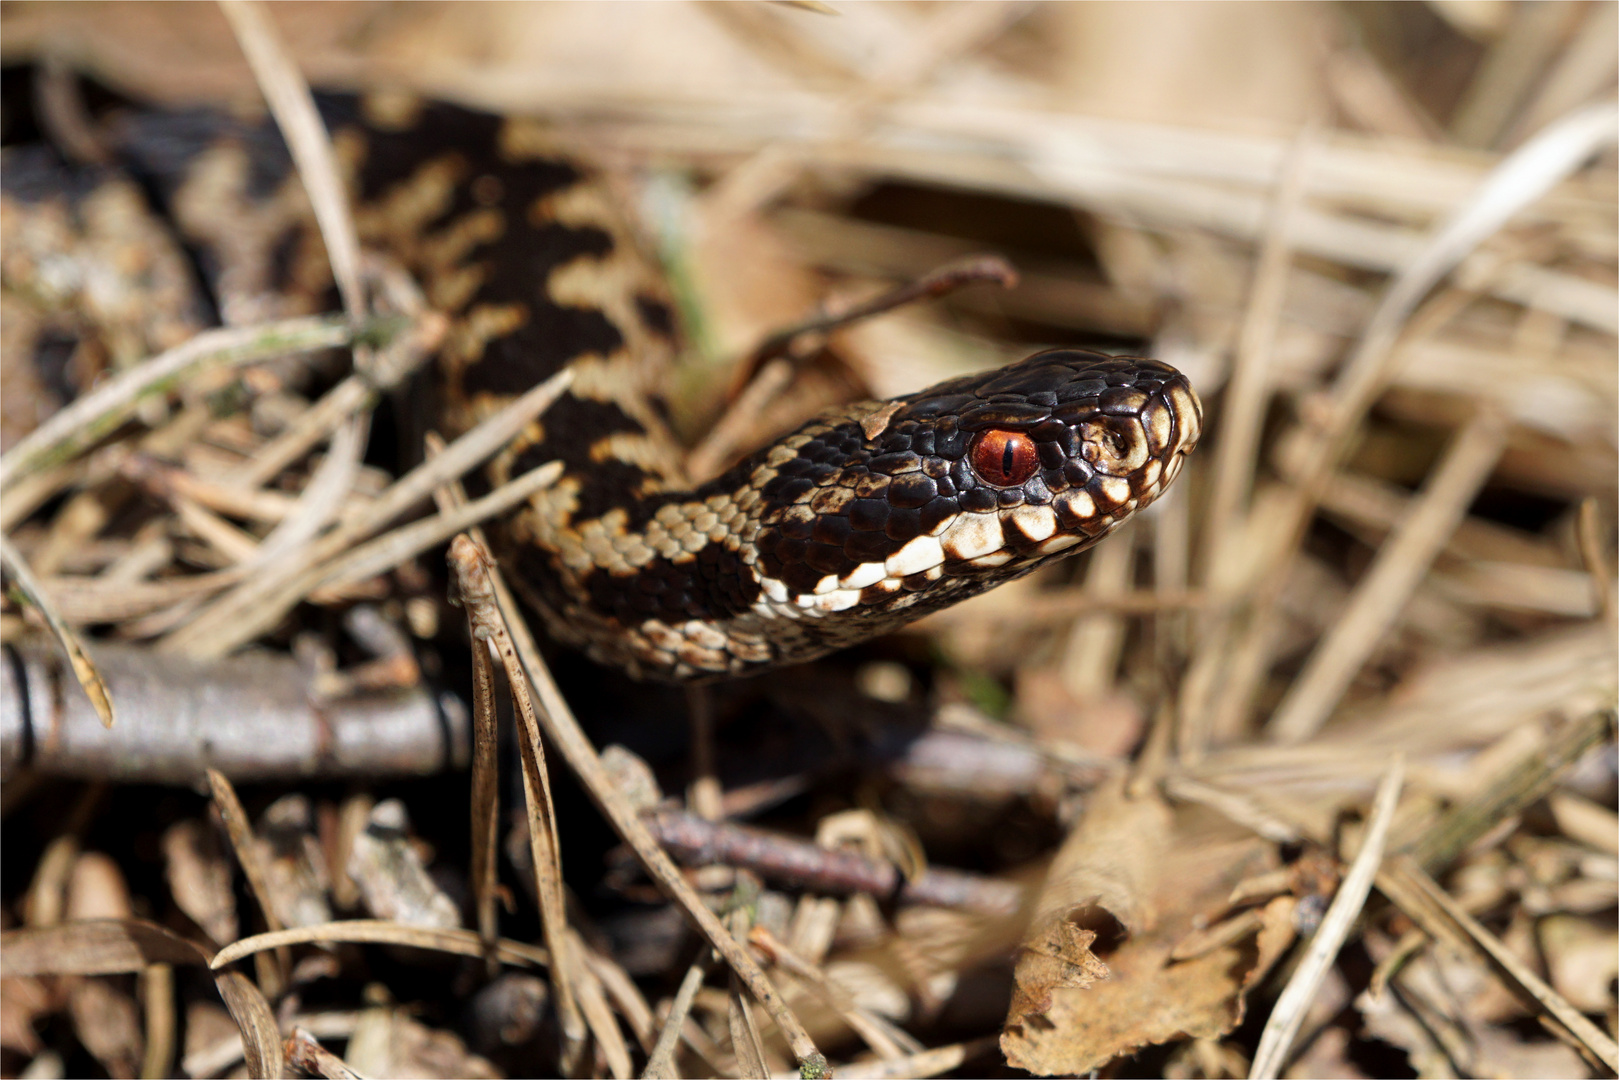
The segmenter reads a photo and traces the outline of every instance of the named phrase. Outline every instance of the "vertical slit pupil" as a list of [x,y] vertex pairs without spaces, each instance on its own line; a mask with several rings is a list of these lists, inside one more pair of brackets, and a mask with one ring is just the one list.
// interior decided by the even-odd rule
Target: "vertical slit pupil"
[[992,429],[981,434],[972,447],[971,462],[974,470],[988,483],[998,487],[1016,486],[1028,480],[1038,468],[1038,455],[1031,439],[1023,432]]

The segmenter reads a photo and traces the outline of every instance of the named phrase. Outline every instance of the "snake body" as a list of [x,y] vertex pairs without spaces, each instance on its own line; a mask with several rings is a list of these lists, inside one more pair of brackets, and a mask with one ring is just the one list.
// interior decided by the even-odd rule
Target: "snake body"
[[[356,205],[362,243],[387,253],[417,277],[431,306],[452,317],[439,362],[443,425],[453,436],[566,366],[574,375],[564,396],[495,458],[487,472],[495,485],[551,459],[564,463],[562,478],[498,524],[496,552],[513,583],[556,638],[643,678],[698,680],[747,674],[808,659],[884,632],[1093,544],[1166,490],[1200,435],[1201,407],[1185,376],[1155,360],[1061,348],[886,402],[863,401],[829,410],[710,482],[689,486],[658,395],[676,351],[675,321],[664,281],[637,244],[600,179],[557,149],[542,127],[439,104],[392,107],[353,98],[324,98],[321,106]],[[200,112],[149,112],[127,117],[116,128],[119,157],[162,203],[213,290],[213,305],[226,322],[304,313],[325,306],[330,283],[302,187],[273,128]],[[7,199],[38,198],[21,179],[7,182]]]

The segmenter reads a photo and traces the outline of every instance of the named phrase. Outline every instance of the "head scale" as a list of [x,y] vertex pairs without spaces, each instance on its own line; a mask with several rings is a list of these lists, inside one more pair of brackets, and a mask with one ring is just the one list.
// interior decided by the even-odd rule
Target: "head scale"
[[1185,376],[1159,361],[1061,348],[1042,352],[995,372],[957,379],[900,400],[875,435],[856,424],[833,425],[813,433],[764,487],[757,570],[766,589],[809,613],[864,609],[887,621],[901,622],[1027,572],[1048,559],[1087,547],[1159,495],[1175,476],[1200,435],[1201,407]]

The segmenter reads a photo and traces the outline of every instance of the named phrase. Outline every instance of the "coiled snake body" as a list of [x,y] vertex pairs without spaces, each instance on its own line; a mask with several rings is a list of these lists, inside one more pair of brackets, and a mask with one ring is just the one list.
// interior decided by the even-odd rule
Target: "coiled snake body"
[[[712,481],[692,489],[681,476],[682,453],[665,424],[657,393],[675,350],[673,317],[663,282],[636,246],[599,181],[557,151],[541,127],[436,104],[387,109],[350,98],[330,98],[321,103],[353,195],[362,243],[384,250],[418,277],[430,304],[453,318],[441,357],[444,426],[460,431],[566,365],[574,371],[569,391],[491,463],[494,484],[555,458],[566,466],[559,483],[536,495],[496,529],[501,564],[555,637],[642,677],[700,679],[746,674],[808,659],[877,634],[1089,546],[1164,491],[1199,438],[1201,407],[1185,377],[1161,362],[1074,350],[1045,351],[997,371],[951,381],[889,402],[860,402],[830,410]],[[329,283],[301,187],[272,128],[192,112],[137,114],[117,126],[121,159],[158,195],[214,290],[215,305],[226,320],[318,310]],[[25,178],[7,182],[8,199],[33,198]]]

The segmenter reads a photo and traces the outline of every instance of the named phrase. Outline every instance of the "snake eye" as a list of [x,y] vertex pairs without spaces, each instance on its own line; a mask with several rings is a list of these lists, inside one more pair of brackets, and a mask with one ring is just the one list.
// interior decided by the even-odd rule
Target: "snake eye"
[[992,486],[1010,487],[1022,484],[1034,474],[1039,464],[1037,451],[1033,440],[1023,432],[998,429],[983,431],[975,440],[970,451],[970,462],[977,475]]

